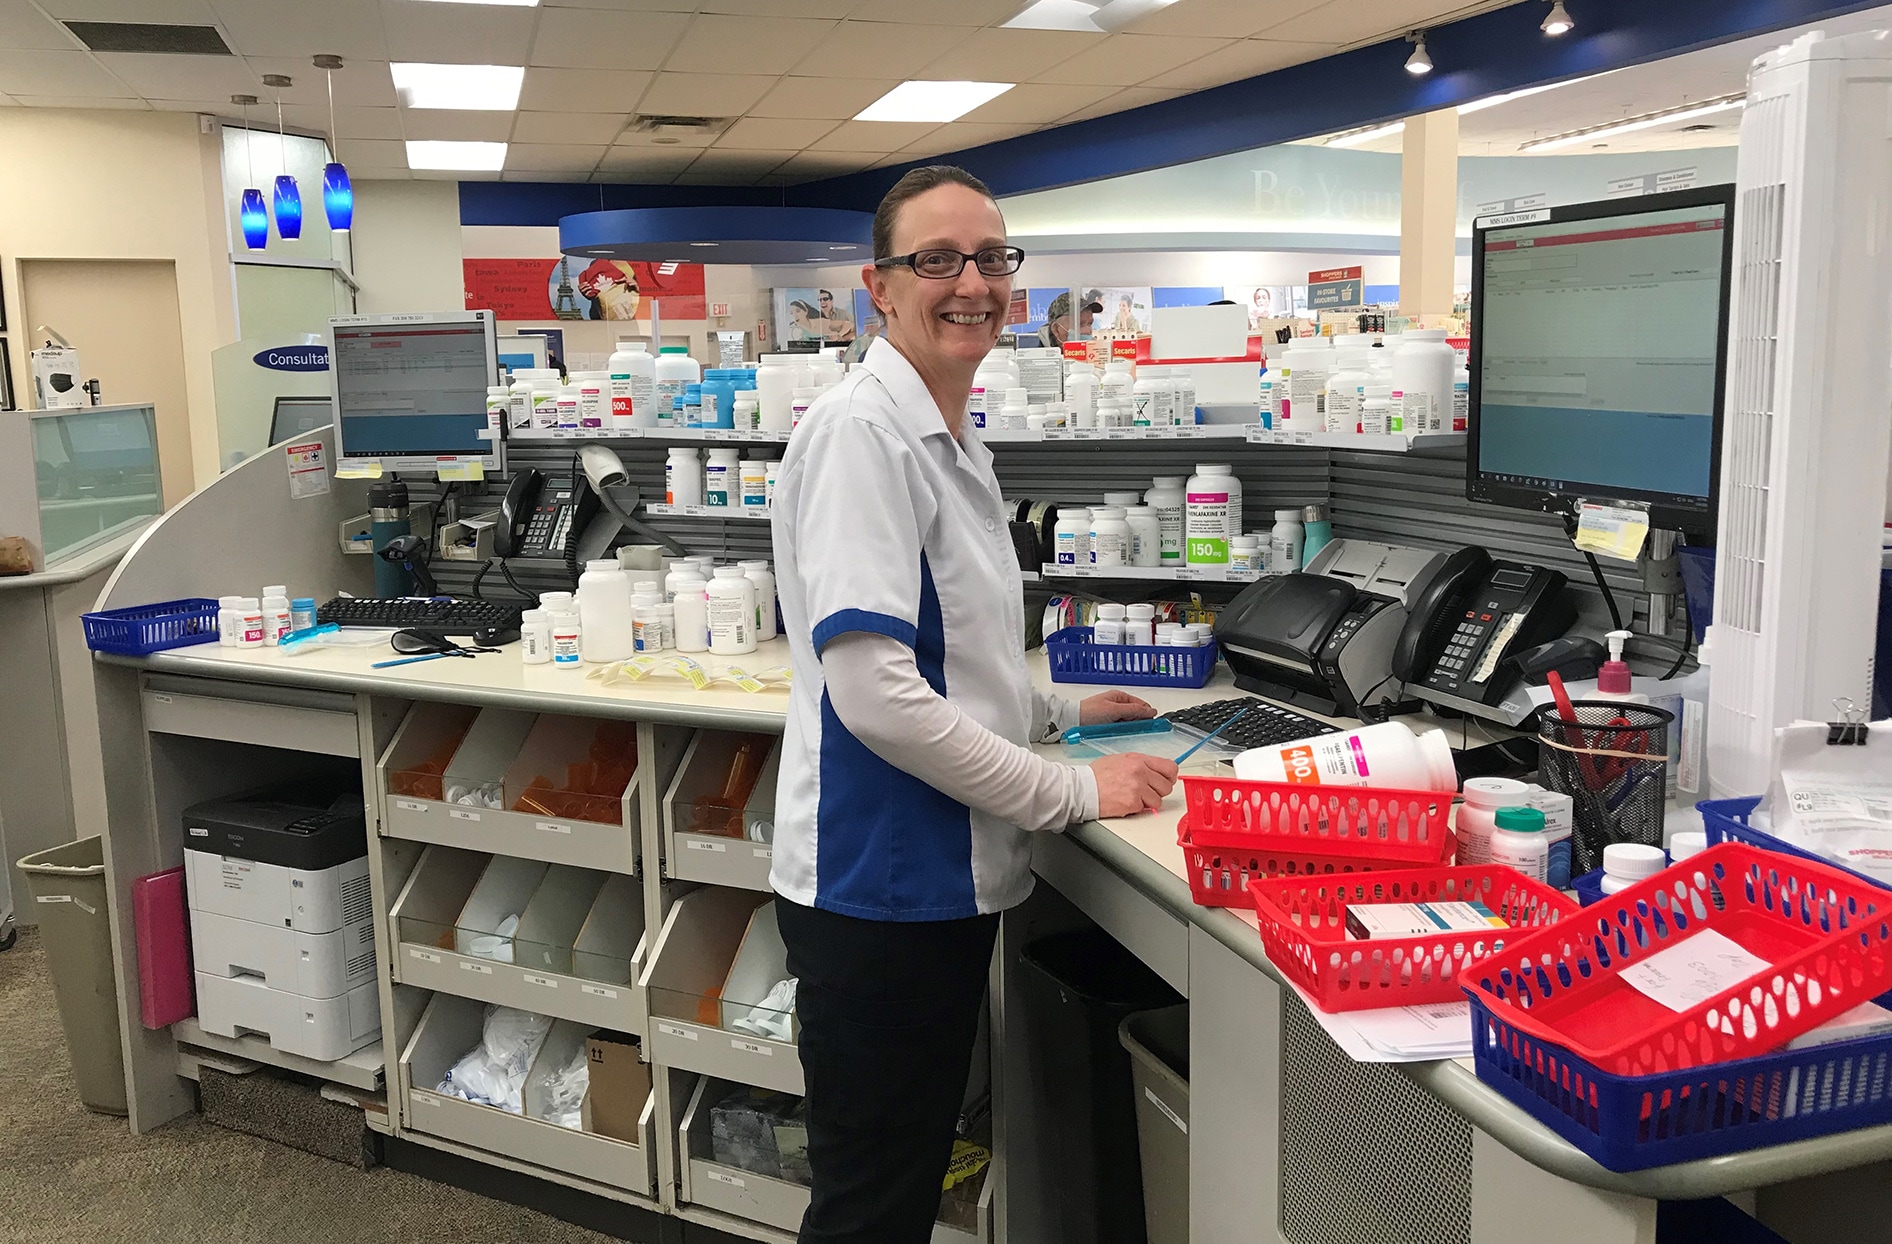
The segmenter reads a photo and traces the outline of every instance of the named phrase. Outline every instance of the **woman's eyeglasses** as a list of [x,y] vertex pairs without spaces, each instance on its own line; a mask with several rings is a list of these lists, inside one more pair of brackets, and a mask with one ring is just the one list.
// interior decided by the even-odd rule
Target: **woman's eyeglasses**
[[968,262],[972,262],[981,275],[994,278],[1008,276],[1020,270],[1026,253],[1018,247],[987,247],[973,254],[942,248],[920,250],[904,255],[875,259],[875,267],[905,266],[912,269],[916,275],[928,279],[952,279],[959,276]]

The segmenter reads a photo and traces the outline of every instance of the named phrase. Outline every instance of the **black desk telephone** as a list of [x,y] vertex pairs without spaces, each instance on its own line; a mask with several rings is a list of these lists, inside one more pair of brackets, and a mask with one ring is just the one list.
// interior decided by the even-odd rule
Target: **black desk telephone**
[[1562,635],[1575,621],[1577,612],[1563,574],[1542,567],[1496,560],[1482,547],[1467,546],[1451,554],[1412,604],[1407,622],[1391,656],[1391,672],[1423,699],[1427,691],[1485,706],[1499,705],[1519,676],[1508,657]]
[[532,467],[516,471],[500,508],[500,521],[495,533],[495,552],[501,557],[516,557],[572,560],[587,525],[600,507],[599,499],[582,473],[564,473],[547,476]]

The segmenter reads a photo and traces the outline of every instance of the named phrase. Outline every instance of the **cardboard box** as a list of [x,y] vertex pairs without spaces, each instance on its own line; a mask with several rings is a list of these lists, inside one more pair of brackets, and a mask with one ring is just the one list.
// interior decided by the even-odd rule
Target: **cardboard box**
[[582,1109],[583,1128],[587,1132],[634,1144],[641,1143],[640,1119],[652,1089],[652,1075],[638,1045],[602,1036],[593,1036],[586,1039],[589,1079],[587,1093]]

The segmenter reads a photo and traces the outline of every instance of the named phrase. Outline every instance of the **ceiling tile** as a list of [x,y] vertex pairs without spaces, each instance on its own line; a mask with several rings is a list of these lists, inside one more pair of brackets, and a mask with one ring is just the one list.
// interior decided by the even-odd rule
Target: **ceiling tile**
[[626,113],[589,113],[535,112],[525,111],[518,114],[512,130],[512,141],[524,143],[556,143],[609,144],[622,132],[627,121]]
[[660,67],[691,20],[687,15],[667,13],[622,13],[597,10],[543,9],[528,64],[537,66],[623,70],[653,70]]
[[51,20],[26,0],[0,0],[0,50],[72,50],[78,47],[77,41],[58,23]]
[[213,24],[218,18],[207,0],[41,0],[40,6],[53,18],[63,21],[141,22],[164,24]]
[[13,96],[17,103],[26,106],[71,109],[126,110],[152,110],[152,106],[144,100],[133,98],[114,98],[75,96],[49,96],[22,94]]
[[524,171],[557,172],[587,179],[608,149],[604,144],[556,144],[515,142],[509,145],[505,166],[507,172]]
[[613,144],[613,152],[678,153],[705,148],[713,144],[719,133],[715,131],[686,133],[662,136],[673,141],[659,142],[657,136],[627,128]]
[[832,20],[846,17],[856,6],[859,0],[700,0],[696,11],[707,14],[748,15],[761,15]]
[[731,117],[744,115],[775,83],[771,76],[704,73],[666,72],[658,74],[640,104],[638,111],[644,114],[691,115]]
[[751,72],[783,74],[817,46],[836,24],[829,20],[743,16],[699,16],[691,23],[664,66],[673,71],[710,73],[739,68]]
[[273,118],[274,108],[270,93],[264,89],[259,75],[238,57],[106,53],[97,55],[98,61],[136,94],[149,99],[199,99],[225,97],[235,93],[258,94]]
[[710,172],[700,173],[686,172],[675,177],[672,184],[691,186],[746,186],[758,184],[758,176],[752,173],[728,173]]
[[1259,33],[1286,40],[1330,43],[1343,46],[1356,46],[1402,35],[1409,30],[1423,27],[1448,14],[1461,11],[1463,6],[1440,0],[1376,0],[1368,5],[1355,0],[1327,0],[1310,10],[1264,27]]
[[692,149],[680,149],[655,153],[633,152],[618,147],[608,150],[599,165],[597,176],[610,176],[632,181],[645,177],[667,179],[685,170],[697,154]]
[[247,57],[261,56],[293,58],[304,72],[312,72],[309,58],[316,53],[338,54],[348,58],[387,60],[381,7],[377,0],[323,0],[319,3],[260,3],[256,0],[210,0],[238,52]]
[[974,33],[974,27],[921,26],[880,22],[844,21],[835,26],[793,70],[794,74],[824,77],[847,77],[870,65],[877,74],[902,78],[916,76],[924,66]]
[[886,157],[862,153],[803,152],[784,161],[765,180],[772,183],[779,181],[814,180],[858,171],[880,161]]
[[1125,86],[1138,84],[1156,75],[1176,68],[1227,46],[1228,40],[1192,37],[1124,34],[1114,34],[1077,55],[1033,76],[1033,80],[1041,82]]
[[702,151],[688,169],[691,174],[717,171],[746,172],[757,175],[767,172],[780,165],[789,153],[780,151],[740,150],[712,149]]
[[787,153],[799,151],[835,128],[834,122],[828,120],[746,117],[737,121],[714,144],[719,148],[772,149]]
[[540,0],[541,7],[552,8],[648,13],[656,12],[693,13],[697,7],[695,0]]
[[1153,87],[1198,90],[1263,74],[1332,54],[1333,45],[1258,39],[1244,39],[1182,66],[1148,79],[1145,84]]
[[964,115],[962,121],[974,123],[1027,123],[1046,124],[1056,121],[1078,109],[1096,103],[1114,93],[1117,88],[1103,85],[1061,85],[1026,83],[1015,86],[995,99]]
[[955,122],[936,127],[929,133],[902,149],[909,158],[934,155],[962,150],[1026,133],[1035,127],[1023,124],[983,124],[964,122]]
[[[392,108],[337,107],[335,117],[335,124],[339,135],[344,138],[395,139],[403,137],[398,109]],[[326,133],[330,124],[328,108],[318,105],[293,105],[284,107],[284,118],[287,123],[305,129]],[[229,110],[226,102],[216,110],[220,113]]]
[[897,122],[847,121],[807,146],[809,150],[820,151],[864,152],[884,154],[900,149],[940,127],[934,122],[907,123]]
[[[392,107],[398,103],[388,62],[384,60],[348,59],[344,68],[333,72],[334,96],[337,106]],[[279,74],[291,77],[293,85],[282,92],[284,102],[328,106],[328,75],[312,66],[309,58],[244,56],[244,60],[256,74]]]
[[1131,33],[1234,38],[1246,37],[1266,28],[1275,27],[1319,6],[1324,0],[1188,0],[1184,3],[1171,4],[1131,23],[1126,29]]
[[78,51],[0,51],[0,91],[13,95],[115,98],[129,98],[135,93],[96,64],[89,53]]
[[[185,113],[193,112],[222,117],[236,112],[226,98],[207,100],[145,100],[153,110],[164,112]],[[292,120],[287,120],[287,124],[293,128],[298,124]],[[130,101],[103,101],[125,103]]]
[[388,54],[391,60],[436,63],[522,65],[539,15],[531,7],[462,4],[418,3],[408,0],[384,0],[382,11]]
[[1034,79],[1041,80],[1046,69],[1106,40],[1108,36],[1073,32],[990,28],[978,31],[926,65],[921,77],[934,80],[962,80],[1021,82]]
[[843,120],[851,118],[900,83],[894,79],[826,79],[810,77],[790,76],[782,79],[749,111],[754,116]]
[[654,75],[649,72],[542,68],[527,68],[520,103],[522,109],[538,111],[615,111],[627,113],[635,109]]
[[388,168],[407,168],[405,144],[400,141],[342,138],[337,141],[337,155],[342,162],[352,168],[357,165]]
[[948,0],[944,3],[927,3],[920,0],[862,0],[849,15],[852,19],[930,25],[960,25],[983,26],[1011,19],[1025,6],[1025,0]]
[[504,142],[509,140],[514,120],[512,113],[429,109],[425,110],[402,110],[401,119],[404,137],[410,140],[488,141]]
[[1110,114],[1176,97],[1186,92],[1173,89],[1157,89],[1145,87],[1126,87],[1114,90],[1110,97],[1087,108],[1083,108],[1060,120],[1061,125]]

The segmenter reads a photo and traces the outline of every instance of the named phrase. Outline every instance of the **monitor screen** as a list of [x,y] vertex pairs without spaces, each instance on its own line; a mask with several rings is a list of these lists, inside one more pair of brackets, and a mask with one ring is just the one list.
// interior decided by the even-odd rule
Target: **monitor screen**
[[1475,500],[1566,513],[1580,500],[1626,500],[1648,504],[1654,525],[1702,534],[1711,531],[1715,514],[1730,269],[1732,186],[1551,209],[1543,218],[1475,230],[1468,493]]
[[332,377],[337,396],[342,457],[384,459],[454,455],[492,455],[498,444],[487,432],[486,391],[496,380],[494,337],[491,319],[441,317],[409,320],[333,321]]
[[151,411],[137,409],[66,418],[59,422],[71,463],[75,468],[93,471],[150,471],[156,458]]
[[307,433],[333,422],[333,404],[330,398],[313,396],[281,396],[275,397],[269,444],[274,445]]

